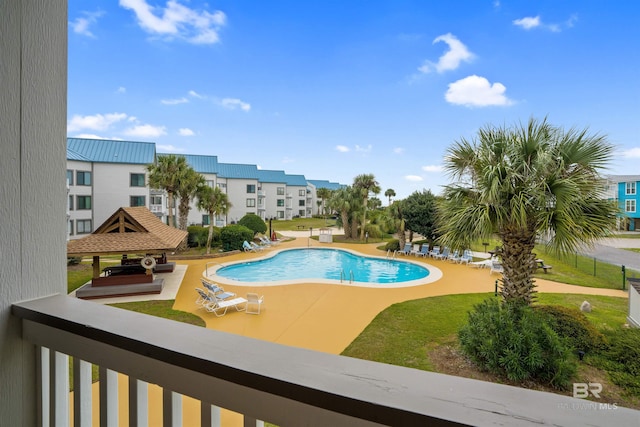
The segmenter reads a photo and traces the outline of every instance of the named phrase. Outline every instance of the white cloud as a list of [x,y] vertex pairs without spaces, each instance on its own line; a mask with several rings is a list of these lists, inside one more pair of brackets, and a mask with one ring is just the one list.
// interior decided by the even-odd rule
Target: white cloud
[[504,106],[514,104],[511,100],[505,96],[506,87],[500,83],[495,83],[491,84],[486,78],[472,75],[450,84],[444,98],[451,104],[462,105],[469,107]]
[[195,135],[195,132],[192,130],[188,128],[180,128],[179,131],[179,135],[184,136],[191,136]]
[[128,136],[134,137],[151,138],[156,138],[167,134],[165,126],[155,126],[148,124],[143,125],[139,125],[126,129],[123,133]]
[[534,16],[536,17],[526,17],[512,21],[513,25],[519,26],[526,30],[528,30],[532,29],[541,25],[541,21],[539,16]]
[[622,151],[622,157],[627,158],[640,158],[640,147],[635,147],[630,149]]
[[444,42],[449,46],[449,50],[440,57],[437,63],[426,60],[419,69],[422,73],[429,73],[434,69],[439,73],[450,70],[454,70],[459,67],[459,66],[462,61],[469,62],[474,58],[474,54],[469,51],[466,46],[450,33],[447,33],[436,38],[432,43]]
[[421,176],[415,175],[406,175],[405,178],[408,181],[416,182],[420,182],[424,180],[423,179]]
[[349,147],[342,145],[337,145],[335,148],[337,151],[345,153],[350,151]]
[[227,109],[234,110],[239,108],[243,111],[247,112],[251,110],[251,105],[240,100],[241,99],[229,98],[225,98],[220,101],[221,106]]
[[183,97],[182,98],[174,99],[165,99],[161,100],[161,103],[165,105],[175,105],[179,104],[188,103],[189,101],[187,98]]
[[83,16],[77,18],[73,21],[69,23],[71,27],[76,34],[80,34],[89,37],[95,37],[89,28],[91,25],[96,23],[98,18],[104,14],[102,11],[92,12],[88,12],[81,12]]
[[126,88],[122,86],[120,86],[116,91],[116,93],[121,94],[127,93],[126,92]]
[[163,152],[181,152],[185,151],[184,149],[176,147],[172,145],[164,145],[156,144],[157,149]]
[[191,90],[188,92],[189,96],[201,99],[204,99],[205,97],[205,96],[200,94],[193,90]]
[[94,139],[113,140],[122,140],[121,138],[113,137],[105,137],[94,134],[81,133],[81,134],[76,135],[73,137],[77,138]]
[[393,149],[393,153],[396,154],[403,154],[405,151],[405,149],[401,147],[397,147]]
[[360,152],[365,152],[367,153],[372,151],[372,145],[370,144],[365,147],[361,147],[361,146],[356,144],[355,147],[355,151]]
[[441,172],[443,169],[444,168],[440,165],[427,165],[422,167],[422,170],[426,172]]
[[165,7],[149,5],[146,0],[120,0],[119,3],[122,7],[133,11],[141,27],[149,33],[163,36],[168,39],[179,38],[194,44],[213,44],[219,42],[218,32],[226,23],[226,16],[222,11],[209,12],[205,10],[198,11],[187,7],[176,0],[168,0]]
[[74,115],[68,123],[67,128],[68,133],[86,129],[103,131],[109,128],[111,125],[127,118],[127,114],[123,113],[110,113],[105,115],[99,114],[88,116]]

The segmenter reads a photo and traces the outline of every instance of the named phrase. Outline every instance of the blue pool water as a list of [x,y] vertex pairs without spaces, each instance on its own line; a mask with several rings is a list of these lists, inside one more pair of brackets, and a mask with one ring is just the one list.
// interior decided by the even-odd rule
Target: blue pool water
[[216,271],[216,275],[225,278],[245,282],[264,282],[286,280],[313,279],[324,279],[341,280],[341,274],[344,281],[349,282],[351,273],[355,282],[383,283],[393,283],[411,281],[424,278],[430,274],[428,269],[413,263],[396,260],[359,256],[346,251],[333,249],[315,249],[295,249],[282,251],[268,259],[246,262],[223,267]]

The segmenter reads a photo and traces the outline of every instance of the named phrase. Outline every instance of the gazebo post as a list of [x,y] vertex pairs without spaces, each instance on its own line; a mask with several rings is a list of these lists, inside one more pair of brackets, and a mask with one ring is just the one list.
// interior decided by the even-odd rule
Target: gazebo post
[[93,269],[93,278],[97,278],[100,277],[101,272],[100,267],[100,256],[94,255],[93,258],[93,265],[92,263]]

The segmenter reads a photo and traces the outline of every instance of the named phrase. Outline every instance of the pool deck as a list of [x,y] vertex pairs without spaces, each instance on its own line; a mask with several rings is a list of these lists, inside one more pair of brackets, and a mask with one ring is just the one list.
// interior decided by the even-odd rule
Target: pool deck
[[[146,299],[175,299],[174,309],[195,313],[204,319],[208,328],[272,342],[334,354],[339,354],[353,341],[378,313],[395,303],[438,295],[492,292],[499,275],[490,273],[488,269],[480,269],[447,261],[410,257],[419,262],[434,266],[442,271],[444,277],[433,283],[409,287],[384,289],[315,283],[275,286],[238,286],[224,285],[224,289],[245,297],[247,292],[255,292],[265,296],[261,314],[255,316],[230,309],[224,317],[218,317],[201,309],[197,310],[195,287],[201,287],[200,280],[208,262],[224,263],[259,258],[266,252],[282,248],[315,246],[352,249],[365,255],[382,256],[386,254],[375,248],[380,244],[361,244],[323,243],[304,237],[295,237],[263,252],[242,253],[214,259],[179,261],[176,272],[163,275],[169,284],[161,295]],[[537,289],[540,293],[570,293],[590,295],[628,296],[626,291],[582,287],[558,283],[542,279],[536,279]],[[184,425],[198,425],[198,403],[185,397],[183,411]],[[242,426],[242,417],[230,411],[222,410],[222,426]],[[161,402],[161,395],[156,386],[150,386],[149,405],[154,407],[156,402]],[[150,426],[158,419],[157,411],[150,411]],[[125,381],[120,381],[121,396],[126,396]],[[133,300],[133,297],[126,297],[117,301]],[[109,303],[114,301],[106,300],[97,302]]]

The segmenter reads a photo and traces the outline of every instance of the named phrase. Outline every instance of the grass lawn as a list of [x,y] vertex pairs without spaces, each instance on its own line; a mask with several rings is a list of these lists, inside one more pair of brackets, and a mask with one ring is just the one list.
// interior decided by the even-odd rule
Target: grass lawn
[[272,229],[277,232],[285,230],[300,231],[304,230],[309,231],[309,228],[317,229],[321,228],[336,227],[336,220],[327,217],[327,219],[314,217],[312,218],[295,218],[291,220],[275,220],[271,221]]
[[[494,382],[509,383],[505,379],[493,376],[479,371],[458,352],[457,331],[467,322],[467,313],[477,304],[485,299],[494,297],[492,293],[441,296],[409,301],[393,305],[379,314],[351,344],[343,351],[342,355],[412,368],[475,378]],[[593,309],[591,313],[585,313],[598,329],[604,332],[622,327],[626,320],[628,299],[615,297],[560,294],[539,294],[538,304],[552,304],[570,307],[578,307],[586,298],[591,304]],[[626,396],[626,392],[608,381],[606,373],[583,363],[579,367],[578,376],[583,379],[585,376],[601,378],[610,400],[626,407],[640,408],[639,398]],[[514,385],[554,392],[553,389],[535,384],[510,384]]]

